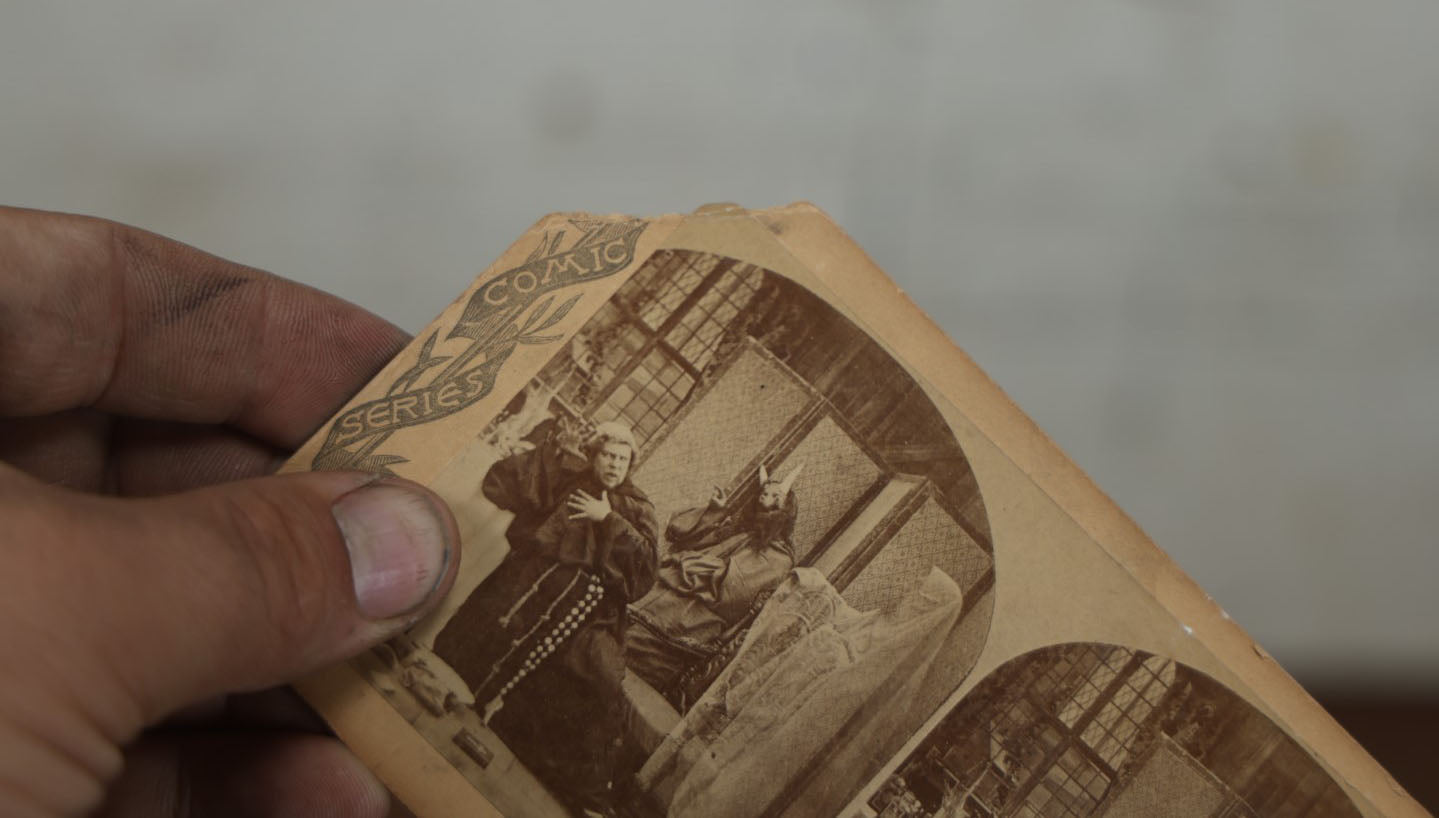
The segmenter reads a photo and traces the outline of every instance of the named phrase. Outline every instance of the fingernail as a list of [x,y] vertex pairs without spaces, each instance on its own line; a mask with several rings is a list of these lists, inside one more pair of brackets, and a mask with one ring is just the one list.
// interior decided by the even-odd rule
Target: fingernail
[[349,554],[356,597],[360,613],[372,620],[385,620],[408,613],[421,606],[436,588],[446,569],[450,551],[447,522],[428,496],[398,485],[380,482],[361,487],[343,496],[333,504],[332,511],[344,538]]

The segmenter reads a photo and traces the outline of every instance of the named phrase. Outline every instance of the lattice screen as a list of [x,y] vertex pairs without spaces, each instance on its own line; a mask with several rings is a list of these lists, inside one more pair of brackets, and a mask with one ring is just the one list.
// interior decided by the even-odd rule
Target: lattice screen
[[932,566],[937,566],[955,580],[966,593],[991,565],[991,558],[954,520],[934,499],[928,499],[911,517],[844,590],[842,595],[849,604],[860,610],[892,610],[904,595],[920,585]]
[[1259,818],[1259,814],[1248,806],[1242,799],[1237,796],[1231,796],[1231,802],[1225,810],[1221,813],[1220,818]]
[[786,422],[800,412],[810,399],[807,391],[769,359],[753,349],[745,348],[708,391],[699,396],[688,412],[636,469],[634,482],[652,498],[662,528],[673,513],[707,502],[715,485],[727,485],[778,434]]
[[[1105,815],[1117,818],[1147,818],[1158,815],[1186,815],[1207,816],[1220,814],[1220,810],[1232,797],[1225,785],[1190,759],[1183,750],[1166,737],[1161,738],[1155,750],[1136,770],[1127,787],[1113,799]],[[1223,811],[1225,818],[1239,818],[1250,815],[1240,802],[1237,812]]]
[[792,489],[799,500],[799,512],[793,537],[797,556],[800,560],[819,543],[820,538],[854,506],[880,477],[881,470],[859,446],[830,417],[822,418],[775,472],[786,474],[798,463],[804,463],[804,470]]

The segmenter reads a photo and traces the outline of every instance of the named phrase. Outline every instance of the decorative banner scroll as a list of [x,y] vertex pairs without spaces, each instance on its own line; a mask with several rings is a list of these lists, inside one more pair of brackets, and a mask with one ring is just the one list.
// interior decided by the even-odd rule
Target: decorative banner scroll
[[560,251],[566,230],[546,235],[525,263],[491,278],[477,288],[442,343],[466,338],[468,345],[452,354],[437,354],[435,348],[440,331],[433,332],[422,345],[417,362],[391,384],[385,396],[351,407],[335,419],[312,465],[315,469],[353,468],[383,472],[406,459],[396,455],[376,454],[375,449],[397,430],[438,420],[463,410],[489,394],[505,361],[520,344],[549,344],[564,337],[560,334],[543,334],[569,314],[582,295],[576,294],[556,306],[550,293],[572,285],[607,277],[627,268],[632,263],[638,238],[646,226],[646,221],[570,221],[585,233],[568,249]]

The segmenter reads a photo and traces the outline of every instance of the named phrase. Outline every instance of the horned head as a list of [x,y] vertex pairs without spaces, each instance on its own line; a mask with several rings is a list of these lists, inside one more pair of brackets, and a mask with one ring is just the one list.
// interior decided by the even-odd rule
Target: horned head
[[776,485],[778,489],[778,498],[783,499],[789,495],[796,480],[805,465],[801,462],[794,467],[789,473],[782,478],[776,477],[771,477],[763,463],[759,467],[759,484],[761,490],[770,485]]

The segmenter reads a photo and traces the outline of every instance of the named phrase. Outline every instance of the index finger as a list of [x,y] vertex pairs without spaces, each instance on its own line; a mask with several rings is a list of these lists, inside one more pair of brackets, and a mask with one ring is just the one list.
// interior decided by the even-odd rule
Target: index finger
[[406,335],[393,325],[335,297],[252,268],[237,265],[151,233],[100,219],[0,207],[0,416],[34,416],[82,406],[143,418],[230,425],[285,449],[298,445],[405,344]]

